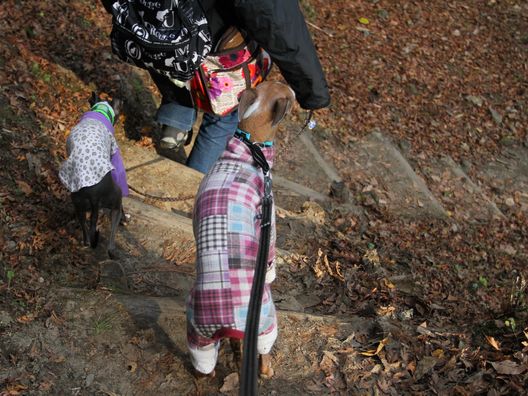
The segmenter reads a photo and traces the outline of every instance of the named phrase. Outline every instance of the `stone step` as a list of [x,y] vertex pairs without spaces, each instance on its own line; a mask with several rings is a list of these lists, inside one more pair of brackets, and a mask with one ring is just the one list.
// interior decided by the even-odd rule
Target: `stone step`
[[[194,281],[195,271],[195,249],[191,219],[174,213],[170,213],[134,198],[125,198],[124,203],[125,210],[131,217],[126,227],[120,227],[116,237],[116,242],[120,252],[119,260],[104,260],[100,262],[100,284],[112,290],[125,291],[136,294],[146,294],[158,296],[185,297],[188,293]],[[288,267],[286,263],[292,254],[282,249],[277,249],[277,285],[286,284]],[[288,294],[292,291],[278,286],[276,290],[277,301],[284,301],[283,306],[290,310],[304,310],[303,303],[296,303]],[[108,222],[105,222],[106,229],[103,234],[108,235]]]
[[[192,214],[192,207],[194,203],[194,196],[204,175],[176,161],[158,155],[154,149],[142,147],[130,140],[121,137],[119,143],[127,171],[128,182],[132,189],[132,194],[141,198],[147,202],[162,209],[189,216]],[[297,209],[307,200],[315,200],[321,202],[326,202],[330,199],[328,195],[282,177],[274,173],[274,193],[277,206],[283,206],[289,209]],[[158,198],[149,198],[153,196]]]
[[448,218],[447,213],[423,180],[413,169],[397,148],[393,145],[391,141],[380,132],[373,132],[353,145],[350,149],[352,168],[349,173],[352,177],[352,181],[358,191],[356,199],[361,201],[365,204],[377,206],[395,215],[407,218],[431,217],[440,218]]
[[455,220],[463,222],[486,222],[505,217],[497,207],[484,193],[480,187],[476,185],[453,159],[448,156],[437,158],[430,158],[428,165],[421,168],[421,170],[426,176],[430,188],[440,199],[444,207]]
[[[101,284],[113,290],[125,290],[135,293],[144,293],[158,295],[183,295],[187,290],[185,284],[189,282],[188,277],[194,273],[195,249],[191,219],[175,213],[171,213],[143,202],[135,198],[125,198],[123,204],[126,213],[130,215],[130,219],[125,227],[120,227],[116,235],[116,242],[119,252],[119,260],[105,260],[100,263]],[[106,221],[104,235],[108,235],[110,225]]]
[[[203,175],[202,174],[175,161],[169,160],[157,154],[153,148],[145,148],[131,140],[123,138],[119,140],[120,147],[127,172],[127,179],[134,195],[157,207],[167,211],[174,211],[187,216],[191,215],[195,195]],[[162,199],[147,197],[154,196]]]
[[332,182],[341,180],[337,172],[329,162],[325,160],[311,141],[310,132],[306,131],[298,137],[296,135],[300,129],[300,124],[288,120],[280,124],[277,141],[277,149],[274,167],[274,174],[299,185],[302,185],[325,196],[329,196],[330,188]]
[[310,131],[305,131],[299,138],[306,148],[307,151],[310,156],[317,164],[321,168],[328,178],[330,182],[341,182],[342,179],[337,170],[329,161],[322,156],[320,152],[316,147],[313,141],[313,133]]
[[317,201],[321,203],[325,203],[330,201],[330,197],[326,194],[321,193],[303,185],[287,179],[279,175],[273,175],[273,188],[274,196],[278,206],[291,210],[298,210],[303,203],[307,200]]
[[506,148],[499,157],[483,164],[477,171],[478,178],[485,184],[490,186],[494,201],[502,211],[513,211],[520,210],[528,214],[528,147],[519,147]]
[[[62,365],[81,364],[95,379],[94,383],[106,384],[106,394],[217,394],[227,376],[236,370],[231,362],[232,356],[229,347],[223,344],[216,369],[216,378],[205,383],[196,383],[191,373],[186,344],[186,321],[184,304],[179,299],[116,294],[100,290],[64,289],[55,290],[47,301],[49,307],[53,307],[55,319],[41,338],[42,347],[55,353],[62,352]],[[279,336],[272,353],[275,372],[273,380],[261,382],[260,389],[262,394],[302,395],[315,393],[313,387],[316,382],[322,384],[317,394],[325,390],[324,376],[319,367],[323,351],[337,351],[350,347],[350,336],[366,333],[374,328],[374,320],[355,317],[351,317],[344,321],[337,318],[278,311]],[[89,334],[89,341],[84,337],[72,342],[63,339],[57,334],[64,328],[73,328],[81,334]],[[74,375],[86,371],[72,367]],[[106,359],[112,359],[113,364],[108,367]],[[154,367],[152,371],[145,371],[144,367]],[[75,378],[77,384],[81,379]]]
[[[195,272],[193,246],[185,257],[193,262],[183,262],[154,255],[147,250],[140,256],[126,255],[118,260],[104,260],[99,263],[100,273],[99,286],[116,292],[127,293],[133,295],[147,295],[161,297],[169,297],[177,300],[183,304],[190,291],[195,279]],[[273,292],[277,307],[286,311],[304,312],[321,301],[317,300],[314,304],[314,299],[308,299],[299,294],[298,290],[293,291],[290,286],[291,282],[288,266],[284,263],[288,262],[288,258],[291,254],[280,250],[277,254],[277,278],[273,285]]]

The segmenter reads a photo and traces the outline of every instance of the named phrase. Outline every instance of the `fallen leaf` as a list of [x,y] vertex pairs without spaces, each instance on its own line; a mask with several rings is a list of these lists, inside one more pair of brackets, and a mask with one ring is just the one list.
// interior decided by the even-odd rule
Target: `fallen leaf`
[[380,260],[379,255],[376,249],[370,249],[366,251],[363,257],[363,259],[367,260],[370,264],[376,265],[380,265]]
[[[22,391],[29,389],[25,386],[21,384],[14,384],[16,385],[11,385],[7,386],[6,392],[5,394],[10,396],[14,396],[22,394]],[[2,395],[4,395],[4,394],[3,392]]]
[[360,23],[364,25],[368,25],[370,22],[368,18],[362,17],[360,19],[359,17],[359,21],[358,19],[359,23]]
[[418,362],[415,375],[416,379],[419,380],[425,375],[431,371],[434,367],[438,361],[435,357],[426,356],[421,359]]
[[383,281],[386,287],[390,289],[395,289],[396,287],[391,281],[386,278],[384,278]]
[[323,357],[320,363],[319,364],[320,369],[324,372],[326,377],[327,377],[331,376],[334,369],[335,369],[336,365],[338,362],[337,358],[331,352],[325,351],[323,353]]
[[30,185],[23,181],[19,180],[16,181],[18,187],[24,194],[29,195],[33,192],[31,187],[30,186]]
[[32,316],[28,315],[22,315],[16,319],[17,321],[17,322],[25,324],[30,322],[34,320],[34,318]]
[[239,382],[239,377],[237,372],[233,372],[225,377],[223,386],[220,388],[220,392],[225,393],[231,392],[237,389]]
[[39,386],[38,388],[40,391],[47,392],[52,388],[53,384],[53,382],[47,381],[43,381]]
[[428,329],[427,328],[427,322],[424,322],[417,327],[417,332],[423,335],[432,336],[435,334]]
[[66,360],[64,356],[63,355],[59,355],[55,357],[50,360],[54,362],[55,363],[62,363]]
[[491,336],[489,336],[485,335],[486,339],[491,346],[498,351],[500,350],[500,343]]
[[369,350],[364,352],[361,352],[362,355],[367,356],[374,356],[379,354],[385,345],[387,345],[389,338],[388,340],[388,337],[382,340],[381,340],[376,349]]
[[318,330],[319,334],[323,335],[326,337],[334,336],[336,335],[338,330],[336,326],[330,325],[323,325],[318,328]]
[[496,371],[500,374],[511,375],[516,375],[521,374],[528,369],[527,368],[526,366],[522,366],[510,360],[503,360],[505,361],[497,362],[491,362],[491,364]]

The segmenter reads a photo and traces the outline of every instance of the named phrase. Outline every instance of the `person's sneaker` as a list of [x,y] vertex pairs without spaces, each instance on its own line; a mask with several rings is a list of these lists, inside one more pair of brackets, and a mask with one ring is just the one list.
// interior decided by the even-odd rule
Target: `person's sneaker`
[[160,143],[160,147],[163,149],[176,150],[185,145],[189,144],[192,136],[192,130],[187,132],[182,131],[176,128],[169,126],[164,126],[162,132],[162,137]]

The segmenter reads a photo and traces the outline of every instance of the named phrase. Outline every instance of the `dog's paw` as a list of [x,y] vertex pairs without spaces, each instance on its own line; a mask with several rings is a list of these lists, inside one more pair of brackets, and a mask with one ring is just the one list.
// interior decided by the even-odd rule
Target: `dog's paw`
[[197,380],[201,380],[205,379],[210,380],[215,378],[216,376],[216,372],[214,369],[211,373],[205,374],[200,372],[195,369],[193,371],[193,375]]
[[123,226],[127,226],[131,219],[131,215],[128,213],[123,213],[120,220],[120,225]]
[[99,240],[99,231],[95,231],[94,235],[90,239],[90,244],[91,248],[95,249],[97,247]]

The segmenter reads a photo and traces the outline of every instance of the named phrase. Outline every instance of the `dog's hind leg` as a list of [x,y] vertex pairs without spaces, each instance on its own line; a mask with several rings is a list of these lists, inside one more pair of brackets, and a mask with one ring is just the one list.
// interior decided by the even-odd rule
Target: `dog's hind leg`
[[118,205],[120,206],[111,210],[111,231],[107,248],[108,256],[113,259],[117,258],[116,250],[115,245],[115,238],[116,230],[120,222],[122,215],[122,205]]
[[97,229],[97,225],[99,210],[99,203],[97,202],[91,202],[91,206],[90,227],[89,233],[90,239],[90,245],[92,248],[96,248],[98,243],[99,235],[99,233]]
[[71,194],[71,198],[76,216],[81,227],[82,232],[83,236],[83,246],[88,246],[89,242],[89,238],[87,225],[86,220],[86,214],[89,207],[89,203],[81,192],[76,192]]
[[242,350],[243,352],[242,344],[241,340],[236,338],[229,338],[230,344],[233,354],[233,362],[235,363],[237,370],[240,370],[242,361]]

